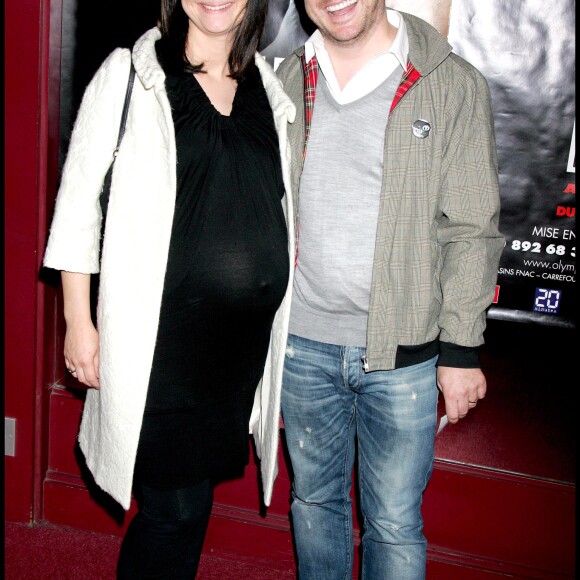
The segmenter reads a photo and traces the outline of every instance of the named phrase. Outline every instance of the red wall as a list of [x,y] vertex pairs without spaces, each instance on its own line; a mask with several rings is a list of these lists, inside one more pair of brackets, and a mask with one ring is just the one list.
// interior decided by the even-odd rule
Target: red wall
[[6,0],[5,8],[5,416],[16,418],[15,457],[5,457],[5,518],[18,521],[30,521],[39,507],[39,483],[40,457],[34,453],[42,437],[41,405],[37,405],[43,373],[43,320],[44,286],[37,281],[45,231],[44,199],[46,192],[47,110],[46,105],[48,41],[48,3],[37,0]]

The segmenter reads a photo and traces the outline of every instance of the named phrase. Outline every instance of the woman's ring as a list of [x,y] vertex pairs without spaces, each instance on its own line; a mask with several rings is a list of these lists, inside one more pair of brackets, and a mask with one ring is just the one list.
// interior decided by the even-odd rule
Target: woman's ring
[[471,404],[477,404],[478,400],[474,400],[476,401],[467,401]]

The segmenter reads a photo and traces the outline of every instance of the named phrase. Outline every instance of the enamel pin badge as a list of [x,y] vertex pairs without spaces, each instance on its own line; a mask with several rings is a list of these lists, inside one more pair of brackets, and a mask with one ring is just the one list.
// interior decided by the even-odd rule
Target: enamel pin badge
[[414,136],[420,139],[424,139],[428,137],[430,133],[431,129],[430,123],[424,120],[419,119],[413,123],[412,129]]

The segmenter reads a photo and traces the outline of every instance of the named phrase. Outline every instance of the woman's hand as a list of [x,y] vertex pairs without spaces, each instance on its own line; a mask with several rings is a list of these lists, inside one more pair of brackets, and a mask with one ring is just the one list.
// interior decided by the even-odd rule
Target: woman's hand
[[85,274],[62,271],[61,276],[63,289],[64,307],[64,314],[67,326],[66,330],[64,348],[64,355],[66,367],[78,381],[90,387],[99,388],[99,335],[91,319],[90,306],[90,274]]
[[78,381],[90,387],[99,388],[99,340],[98,333],[92,322],[67,325],[64,344],[64,355],[66,367]]

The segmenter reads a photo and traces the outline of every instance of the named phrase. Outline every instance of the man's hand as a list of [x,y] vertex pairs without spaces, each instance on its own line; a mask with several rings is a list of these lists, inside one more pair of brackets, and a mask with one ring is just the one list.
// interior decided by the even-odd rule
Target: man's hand
[[443,394],[445,402],[446,413],[449,423],[457,423],[459,419],[464,418],[470,409],[474,408],[479,400],[484,398],[487,390],[486,379],[480,368],[460,368],[439,366],[437,370],[437,383],[439,388]]

